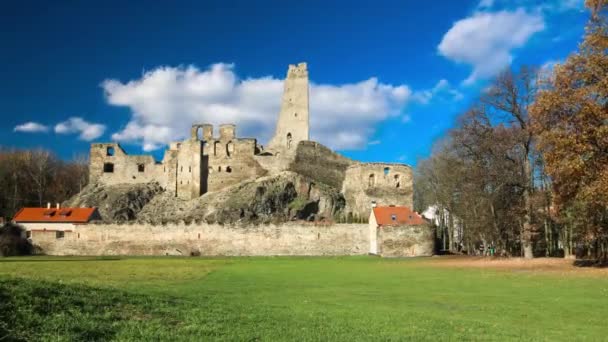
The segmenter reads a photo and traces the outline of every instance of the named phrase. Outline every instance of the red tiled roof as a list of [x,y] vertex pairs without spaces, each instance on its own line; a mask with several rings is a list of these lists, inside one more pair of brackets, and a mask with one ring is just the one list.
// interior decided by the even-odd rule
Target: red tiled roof
[[46,208],[23,208],[14,216],[13,221],[18,222],[51,222],[74,223],[86,223],[90,221],[97,212],[97,208],[61,208],[57,209],[53,208],[50,209]]
[[392,225],[416,225],[425,224],[426,222],[422,216],[417,213],[413,211],[409,208],[404,206],[379,206],[372,209],[377,223],[379,225],[391,226]]

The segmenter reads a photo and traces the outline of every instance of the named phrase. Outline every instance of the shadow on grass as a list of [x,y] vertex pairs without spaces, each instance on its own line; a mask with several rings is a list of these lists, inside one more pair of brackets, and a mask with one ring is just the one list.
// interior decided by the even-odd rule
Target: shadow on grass
[[607,268],[608,266],[608,260],[588,259],[578,259],[573,262],[573,266],[580,267],[586,267],[603,268]]
[[63,340],[86,341],[105,341],[117,338],[124,339],[147,340],[160,333],[174,331],[180,322],[169,309],[180,304],[175,300],[159,298],[110,289],[104,289],[81,285],[67,285],[59,283],[15,278],[0,279],[0,341]]
[[119,261],[124,259],[119,257],[103,258],[94,257],[92,258],[81,258],[77,257],[69,258],[52,258],[40,257],[40,260],[36,257],[30,257],[22,259],[17,258],[5,259],[0,259],[0,263],[17,262],[24,263],[55,262],[78,262],[101,261]]

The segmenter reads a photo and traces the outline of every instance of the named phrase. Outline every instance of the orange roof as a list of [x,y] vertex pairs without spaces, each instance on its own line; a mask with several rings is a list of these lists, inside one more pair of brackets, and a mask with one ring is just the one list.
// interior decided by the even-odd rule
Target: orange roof
[[404,206],[379,206],[372,209],[377,223],[379,225],[391,226],[392,225],[416,225],[425,224],[426,222],[422,216],[417,213],[413,211],[409,208]]
[[94,216],[96,213],[98,217],[97,208],[61,208],[57,209],[53,208],[23,208],[14,216],[13,221],[18,222],[40,222],[85,223],[89,222]]

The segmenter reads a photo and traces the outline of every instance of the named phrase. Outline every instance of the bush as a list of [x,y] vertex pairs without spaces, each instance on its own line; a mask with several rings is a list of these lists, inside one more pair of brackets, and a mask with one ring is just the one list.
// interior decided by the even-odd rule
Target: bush
[[28,255],[32,254],[34,249],[30,241],[25,238],[23,234],[23,229],[22,227],[9,223],[0,228],[0,256],[11,256]]

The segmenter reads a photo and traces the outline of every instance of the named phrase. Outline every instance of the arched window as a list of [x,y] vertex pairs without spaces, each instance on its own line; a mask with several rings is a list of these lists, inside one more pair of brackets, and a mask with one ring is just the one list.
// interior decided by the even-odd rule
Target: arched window
[[234,146],[232,142],[233,141],[229,141],[226,145],[226,154],[229,158],[234,151]]
[[114,148],[115,147],[107,147],[106,151],[106,155],[109,156],[114,156],[115,151]]
[[400,175],[398,174],[397,173],[394,177],[395,186],[396,188],[400,188]]
[[218,166],[218,172],[221,172],[221,166]]
[[218,141],[217,140],[214,144],[214,156],[217,156],[218,152],[219,152],[220,142]]
[[143,164],[138,164],[138,172],[143,173],[145,170],[145,165]]
[[229,166],[227,166],[225,170],[227,173],[231,173],[232,171],[231,167]]
[[389,167],[385,167],[384,170],[384,175],[386,176],[390,173],[390,169]]
[[291,147],[292,140],[292,136],[291,133],[288,133],[287,136],[287,148],[290,149]]
[[370,174],[369,177],[368,186],[370,187],[374,187],[375,185],[375,176],[374,174]]

